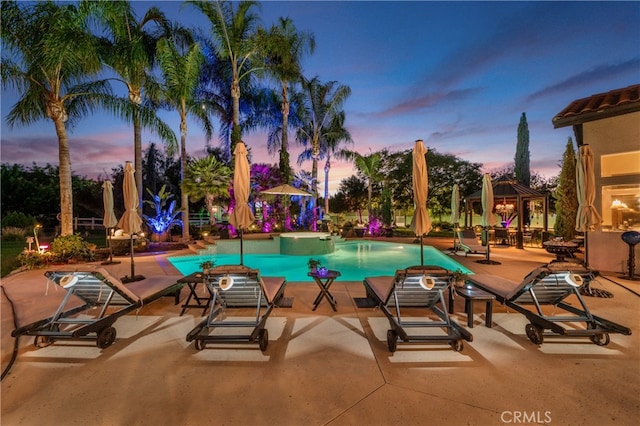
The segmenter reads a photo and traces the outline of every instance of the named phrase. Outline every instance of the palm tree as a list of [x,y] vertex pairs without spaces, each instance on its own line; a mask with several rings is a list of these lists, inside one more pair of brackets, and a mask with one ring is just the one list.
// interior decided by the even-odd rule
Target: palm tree
[[212,26],[211,31],[213,38],[217,40],[216,48],[219,59],[228,61],[231,67],[231,84],[230,91],[233,102],[233,126],[231,136],[230,152],[234,152],[236,143],[241,140],[240,113],[241,80],[248,78],[255,69],[251,64],[251,59],[257,56],[258,50],[253,38],[258,19],[258,15],[252,13],[251,8],[259,7],[259,3],[252,1],[240,1],[235,12],[232,2],[218,1],[191,0],[187,2],[198,8],[209,20]]
[[193,43],[184,49],[179,46],[177,40],[165,38],[159,41],[157,53],[160,67],[164,79],[163,100],[169,107],[178,111],[180,118],[180,127],[181,139],[180,146],[181,168],[181,202],[184,222],[182,236],[185,241],[190,240],[189,229],[189,218],[188,193],[184,186],[187,167],[186,139],[188,131],[187,124],[187,116],[191,116],[199,121],[204,131],[207,140],[211,139],[213,130],[206,107],[203,109],[203,102],[195,97],[200,79],[200,69],[203,62],[203,57],[198,43]]
[[140,200],[138,208],[142,208],[143,185],[142,174],[142,141],[141,134],[142,126],[149,129],[166,142],[170,153],[176,148],[177,142],[174,132],[161,120],[157,118],[154,108],[144,107],[143,102],[143,90],[156,85],[150,72],[154,64],[155,50],[158,40],[171,32],[170,25],[164,14],[156,7],[150,8],[139,22],[129,2],[121,2],[83,0],[82,6],[88,8],[104,27],[106,35],[100,38],[100,53],[104,64],[115,72],[120,77],[114,79],[124,84],[127,88],[129,101],[119,113],[122,117],[132,122],[134,133],[134,162],[136,173],[136,184]]
[[304,145],[310,145],[311,149],[313,186],[312,191],[314,195],[314,206],[316,206],[318,195],[317,186],[318,164],[321,152],[321,145],[332,131],[332,126],[335,117],[342,112],[342,106],[351,92],[350,88],[335,81],[331,81],[324,84],[320,83],[318,76],[310,80],[302,78],[302,87],[304,95],[304,102],[302,116],[303,126],[297,130],[297,140]]
[[262,29],[258,30],[258,44],[262,47],[268,73],[276,79],[281,87],[281,109],[282,121],[279,130],[270,141],[276,143],[278,133],[280,137],[279,170],[284,183],[290,183],[292,176],[288,148],[288,135],[290,106],[289,91],[289,84],[301,80],[301,64],[302,56],[306,53],[313,53],[315,46],[315,39],[312,33],[306,32],[298,32],[290,18],[280,18],[278,24],[273,26],[268,33]]
[[210,224],[215,224],[214,209],[214,202],[217,197],[228,195],[232,173],[231,169],[213,155],[209,155],[203,158],[193,159],[188,162],[185,181],[183,187],[190,196],[191,200],[194,202],[204,198],[206,208],[210,216]]
[[372,214],[372,201],[373,183],[379,179],[380,175],[379,171],[380,169],[382,158],[380,152],[375,152],[368,155],[364,156],[356,152],[346,152],[346,157],[353,160],[358,171],[366,177],[368,182],[368,212],[370,219]]
[[[353,143],[351,136],[344,126],[345,118],[345,113],[342,111],[334,117],[328,131],[326,133],[321,145],[319,158],[325,160],[324,171],[325,175],[324,196],[324,205],[325,213],[329,213],[329,174],[331,167],[331,161],[332,157],[338,159],[350,160],[353,152],[343,148],[342,145],[349,143]],[[311,151],[308,147],[299,155],[298,164],[300,164],[305,160],[311,159]]]
[[73,4],[59,4],[52,1],[20,4],[13,1],[3,1],[1,5],[2,22],[1,31],[3,50],[1,71],[3,88],[12,87],[22,95],[6,117],[9,125],[28,125],[47,117],[53,122],[58,140],[59,166],[61,235],[73,235],[73,213],[72,174],[67,129],[99,106],[113,101],[108,81],[91,79],[97,77],[102,67],[97,53],[96,38],[89,33],[86,13]]

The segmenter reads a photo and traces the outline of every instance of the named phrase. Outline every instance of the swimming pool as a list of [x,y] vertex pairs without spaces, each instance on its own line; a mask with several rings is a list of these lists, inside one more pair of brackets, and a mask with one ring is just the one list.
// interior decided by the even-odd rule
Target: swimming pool
[[[392,243],[373,241],[348,241],[335,243],[335,251],[328,254],[313,256],[321,261],[321,266],[341,272],[340,280],[351,281],[361,281],[367,276],[394,275],[396,270],[420,264],[420,247],[416,245]],[[259,269],[262,275],[269,276],[285,276],[288,281],[313,281],[308,275],[307,256],[295,256],[276,254],[244,254],[244,265]],[[184,276],[200,270],[199,264],[206,260],[214,260],[216,265],[239,264],[239,254],[219,254],[215,255],[198,255],[169,257],[168,259]],[[424,246],[424,265],[437,265],[453,271],[459,269],[466,273],[472,272],[448,256],[431,246]]]

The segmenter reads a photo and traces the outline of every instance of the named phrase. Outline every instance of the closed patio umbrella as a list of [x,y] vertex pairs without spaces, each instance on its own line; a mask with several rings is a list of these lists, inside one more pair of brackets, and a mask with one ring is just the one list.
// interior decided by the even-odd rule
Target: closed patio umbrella
[[495,217],[493,212],[494,206],[494,199],[493,188],[490,175],[486,173],[483,178],[483,181],[481,197],[482,211],[483,209],[481,224],[485,233],[486,251],[486,259],[478,260],[475,262],[486,264],[499,264],[501,263],[490,259],[490,246],[488,234],[489,228],[495,223]]
[[421,265],[424,265],[423,240],[423,235],[428,234],[432,228],[431,221],[428,214],[426,205],[428,194],[428,183],[427,166],[425,156],[427,152],[422,140],[416,140],[413,151],[413,170],[412,174],[413,190],[415,209],[410,228],[414,231],[415,235],[420,237],[421,257]]
[[453,234],[453,250],[455,251],[457,250],[456,239],[457,234],[456,230],[457,230],[459,224],[460,204],[460,197],[459,188],[458,184],[454,184],[452,189],[451,206],[451,216],[450,220],[454,227]]
[[109,180],[104,181],[102,186],[103,190],[103,199],[104,211],[103,222],[106,232],[106,237],[109,249],[109,260],[102,263],[103,265],[121,263],[118,261],[113,261],[112,245],[110,235],[110,229],[115,227],[118,222],[114,212],[113,185]]
[[235,204],[234,210],[230,217],[230,222],[235,228],[239,230],[240,240],[240,264],[243,265],[243,229],[247,228],[254,220],[254,216],[248,204],[250,188],[250,168],[248,163],[246,146],[243,142],[239,142],[234,151],[235,159],[234,168],[233,185]]
[[[594,160],[593,153],[588,145],[579,146],[576,173],[578,207],[575,230],[581,232],[585,232],[585,250],[587,250],[586,245],[586,234],[589,230],[593,230],[600,225],[601,218],[594,205],[595,199],[595,189]],[[585,262],[589,261],[585,253]]]
[[137,210],[139,205],[138,193],[134,177],[135,170],[132,163],[128,161],[125,163],[123,186],[123,195],[125,211],[123,215],[118,222],[117,226],[130,235],[131,275],[122,278],[123,283],[137,281],[144,279],[146,277],[139,275],[135,276],[134,249],[134,235],[141,231],[142,220]]
[[[584,232],[584,244],[585,250],[584,263],[588,267],[588,231],[593,230],[599,226],[601,222],[601,218],[594,205],[595,201],[595,184],[594,157],[592,151],[587,144],[579,146],[576,173],[576,178],[578,205],[578,209],[576,217],[575,231]],[[596,292],[588,284],[580,289],[582,295],[605,297],[612,297],[612,293],[600,289]]]

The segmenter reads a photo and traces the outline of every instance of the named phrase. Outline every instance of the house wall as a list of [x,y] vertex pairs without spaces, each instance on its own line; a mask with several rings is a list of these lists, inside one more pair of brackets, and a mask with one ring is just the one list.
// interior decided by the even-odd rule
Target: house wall
[[[624,175],[602,176],[602,156],[610,154],[640,152],[640,111],[624,115],[583,123],[583,139],[585,144],[589,144],[594,154],[595,164],[595,172],[596,194],[595,206],[603,218],[603,225],[588,235],[588,265],[597,270],[614,272],[627,273],[627,268],[629,253],[628,245],[621,240],[621,234],[627,230],[635,230],[640,232],[640,221],[636,220],[640,212],[640,164],[629,164],[624,167],[626,171]],[[623,226],[621,221],[617,221],[617,211],[611,209],[611,188],[624,188],[628,201],[633,199],[625,213],[627,219],[627,224]],[[636,273],[640,273],[640,244],[635,248],[636,258]],[[629,155],[630,159],[635,163],[638,156]],[[603,196],[603,187],[606,188]]]

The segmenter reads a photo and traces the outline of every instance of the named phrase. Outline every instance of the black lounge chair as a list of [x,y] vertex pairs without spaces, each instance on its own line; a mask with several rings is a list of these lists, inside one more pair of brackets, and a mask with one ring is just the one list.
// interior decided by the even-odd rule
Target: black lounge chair
[[[450,288],[452,276],[446,269],[435,266],[416,266],[397,271],[394,277],[389,276],[367,277],[363,281],[368,297],[374,298],[388,319],[391,327],[387,333],[387,342],[390,352],[396,352],[398,341],[420,343],[448,343],[457,351],[461,351],[463,347],[463,340],[472,341],[472,335],[449,317],[444,297],[444,291]],[[401,308],[429,308],[440,320],[434,320],[427,318],[420,321],[406,321],[401,318]],[[440,332],[431,334],[409,334],[408,329],[428,329],[435,328],[444,330],[446,334]]]
[[[210,312],[197,326],[188,333],[186,338],[188,342],[194,341],[195,349],[203,350],[208,342],[257,342],[262,352],[266,351],[268,344],[268,332],[265,327],[266,321],[278,301],[283,295],[286,282],[284,277],[262,277],[257,270],[242,266],[223,266],[212,269],[206,276],[206,285],[212,296]],[[228,317],[223,319],[223,313],[227,314],[233,309],[244,309],[255,308],[255,318],[246,320],[234,320]],[[252,328],[248,334],[227,334],[223,332],[215,333],[216,328]]]
[[[106,348],[114,342],[116,337],[116,329],[112,326],[118,318],[163,296],[173,296],[177,305],[182,284],[177,283],[175,277],[164,276],[150,277],[140,281],[124,284],[103,268],[98,268],[91,271],[49,271],[44,274],[52,284],[63,287],[65,292],[54,313],[43,318],[18,327],[12,333],[13,337],[25,335],[35,336],[34,345],[40,348],[48,346],[57,340],[96,340],[96,345],[100,348]],[[17,307],[16,316],[20,318],[20,308]]]
[[[475,274],[467,276],[466,281],[476,287],[496,296],[496,300],[526,316],[530,322],[525,329],[527,337],[535,344],[541,345],[547,336],[589,337],[592,342],[601,346],[607,345],[610,341],[609,333],[631,334],[631,329],[591,314],[579,292],[579,288],[587,283],[595,277],[594,272],[582,265],[570,262],[553,262],[537,268],[530,273],[519,283],[492,274]],[[581,307],[576,307],[565,300],[572,295],[576,297]],[[555,307],[548,315],[543,308],[546,304]],[[563,311],[556,315],[558,308]],[[552,333],[544,333],[549,329]],[[579,324],[583,327],[576,328]]]

